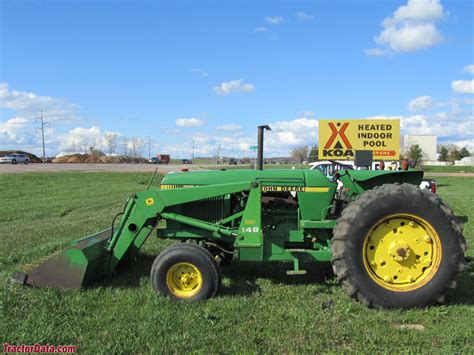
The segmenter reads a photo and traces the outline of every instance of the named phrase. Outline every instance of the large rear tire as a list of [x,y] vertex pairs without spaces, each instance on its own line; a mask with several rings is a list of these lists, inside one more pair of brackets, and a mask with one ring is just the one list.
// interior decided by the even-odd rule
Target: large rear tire
[[436,195],[427,190],[422,190],[411,184],[387,184],[366,192],[346,207],[336,225],[332,242],[332,265],[339,282],[350,296],[370,307],[395,308],[423,307],[435,303],[443,303],[448,290],[456,287],[459,272],[464,269],[466,244],[462,232],[462,226],[455,220],[452,209]]
[[158,255],[153,264],[151,271],[151,282],[153,287],[156,291],[174,299],[186,301],[199,301],[214,297],[217,293],[220,285],[221,277],[220,271],[217,264],[213,259],[211,254],[201,246],[191,243],[179,243],[171,246]]

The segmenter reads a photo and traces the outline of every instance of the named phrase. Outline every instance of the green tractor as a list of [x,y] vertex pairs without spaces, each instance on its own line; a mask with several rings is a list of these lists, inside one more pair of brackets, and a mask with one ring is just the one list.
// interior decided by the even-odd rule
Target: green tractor
[[80,288],[103,276],[113,274],[119,264],[132,260],[152,232],[156,231],[158,238],[179,241],[157,255],[151,269],[151,284],[158,293],[177,300],[198,301],[214,297],[218,292],[222,278],[221,266],[233,260],[259,262],[292,262],[288,275],[301,274],[318,269],[318,262],[331,262],[335,275],[349,296],[370,307],[399,308],[421,307],[435,303],[442,303],[448,290],[456,287],[458,276],[465,266],[466,245],[461,226],[454,217],[452,209],[435,194],[419,188],[424,172],[413,170],[392,171],[342,170],[332,179],[325,176],[318,170],[263,170],[263,127],[259,129],[259,157],[256,170],[185,171],[165,175],[159,189],[148,189],[130,196],[122,212],[117,215],[110,229],[76,241],[66,250],[27,273],[14,273],[13,280],[23,284],[43,287]]

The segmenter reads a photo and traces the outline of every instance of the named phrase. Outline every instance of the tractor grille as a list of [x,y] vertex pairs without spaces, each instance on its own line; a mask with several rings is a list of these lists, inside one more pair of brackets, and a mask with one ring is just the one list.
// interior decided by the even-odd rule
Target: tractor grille
[[214,223],[228,216],[229,216],[230,202],[230,198],[227,196],[219,196],[221,197],[216,197],[193,202],[188,203],[181,205],[181,214],[193,218],[209,222]]

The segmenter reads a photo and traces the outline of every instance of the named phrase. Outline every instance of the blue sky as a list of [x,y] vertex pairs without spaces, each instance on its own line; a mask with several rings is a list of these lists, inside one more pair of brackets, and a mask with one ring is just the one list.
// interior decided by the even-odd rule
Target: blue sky
[[177,2],[127,1],[26,1],[1,0],[0,148],[14,148],[38,152],[39,135],[35,131],[35,119],[42,108],[51,127],[46,130],[48,155],[92,145],[105,149],[107,132],[116,132],[122,145],[151,136],[154,152],[170,152],[178,157],[189,157],[193,139],[198,155],[212,155],[216,146],[222,146],[221,154],[228,154],[233,150],[247,156],[248,146],[254,144],[257,124],[270,124],[274,131],[268,135],[268,155],[285,155],[293,146],[317,144],[317,120],[323,118],[359,118],[377,116],[401,118],[403,134],[437,134],[440,142],[454,142],[474,148],[473,80],[474,66],[474,6],[472,1],[407,0],[399,1],[184,1]]

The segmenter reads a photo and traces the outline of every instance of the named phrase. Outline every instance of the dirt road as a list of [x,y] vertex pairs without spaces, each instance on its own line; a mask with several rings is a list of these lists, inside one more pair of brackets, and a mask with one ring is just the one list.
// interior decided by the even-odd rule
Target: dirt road
[[[198,165],[164,165],[142,164],[85,164],[63,163],[56,163],[52,164],[30,164],[26,165],[22,164],[18,164],[14,165],[10,164],[6,164],[0,165],[0,173],[16,173],[39,172],[45,173],[52,172],[78,171],[87,172],[152,172],[157,168],[159,173],[167,173],[173,171],[179,171],[182,169],[186,168],[190,170],[200,170],[205,169]],[[214,166],[206,166],[206,168],[211,168]]]

